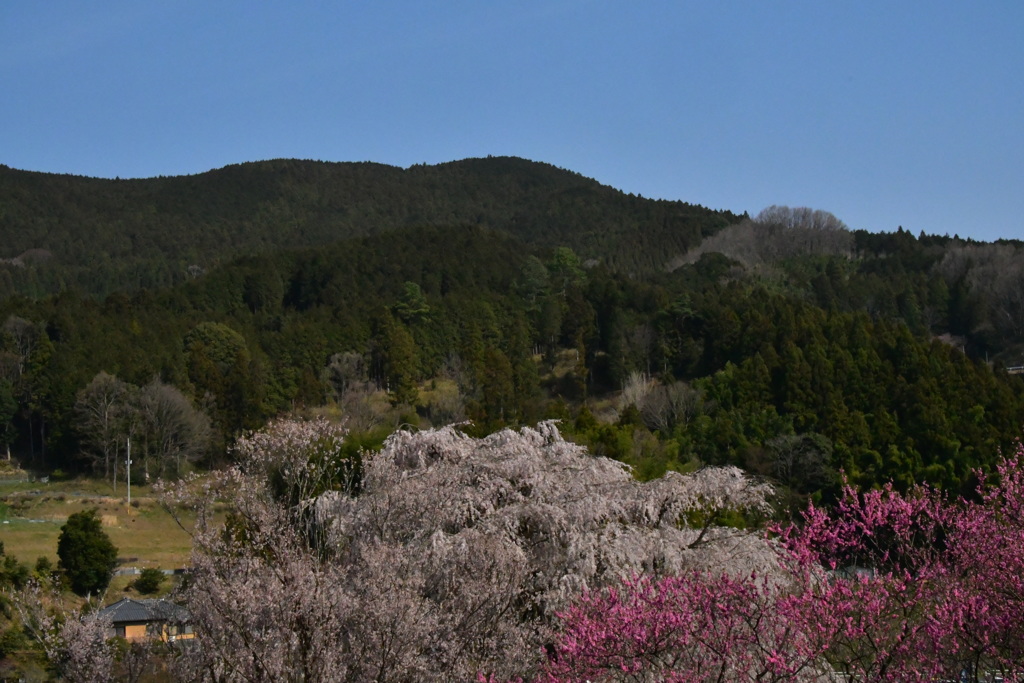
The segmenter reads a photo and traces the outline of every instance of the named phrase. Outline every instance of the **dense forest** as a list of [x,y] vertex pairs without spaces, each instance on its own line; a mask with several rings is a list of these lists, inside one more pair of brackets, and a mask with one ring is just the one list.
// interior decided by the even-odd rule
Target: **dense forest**
[[0,230],[9,253],[0,270],[0,436],[13,454],[33,470],[68,473],[90,470],[116,481],[124,437],[131,434],[149,475],[176,475],[197,463],[216,464],[239,435],[288,410],[342,414],[355,435],[386,432],[405,422],[426,427],[465,421],[473,434],[557,417],[566,435],[600,454],[629,463],[640,478],[728,463],[774,479],[796,502],[810,496],[835,496],[842,471],[858,486],[925,481],[960,492],[974,489],[973,469],[988,467],[1019,438],[1024,407],[1024,377],[1013,373],[1024,361],[1024,244],[1009,240],[990,245],[947,236],[857,232],[824,211],[772,207],[754,217],[632,196],[551,166],[515,159],[491,158],[401,169],[378,165],[282,161],[238,165],[191,177],[109,181],[0,169]]
[[601,260],[619,271],[646,272],[662,268],[667,256],[681,255],[704,237],[736,221],[738,216],[680,202],[654,201],[625,194],[573,173],[544,164],[513,158],[487,158],[405,169],[370,163],[329,163],[283,160],[235,165],[195,176],[126,180],[108,180],[19,171],[0,165],[0,238],[7,253],[0,254],[8,267],[0,271],[0,297],[15,293],[38,296],[71,289],[91,295],[175,285],[234,257],[264,253],[281,248],[324,246],[349,238],[385,233],[409,227],[466,225],[495,228],[534,246],[569,246],[584,259]]

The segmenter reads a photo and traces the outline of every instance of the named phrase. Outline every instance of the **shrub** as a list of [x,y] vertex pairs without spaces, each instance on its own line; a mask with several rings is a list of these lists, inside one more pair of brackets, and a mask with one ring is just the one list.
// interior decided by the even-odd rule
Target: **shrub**
[[52,562],[49,557],[43,556],[39,556],[36,561],[35,566],[35,573],[38,578],[48,578],[51,574],[53,570]]
[[165,576],[160,569],[152,568],[147,568],[142,570],[141,575],[133,583],[135,589],[140,593],[146,595],[158,592],[164,580]]
[[25,586],[29,579],[29,570],[27,566],[18,562],[15,557],[4,555],[0,564],[0,585],[13,588],[18,591]]

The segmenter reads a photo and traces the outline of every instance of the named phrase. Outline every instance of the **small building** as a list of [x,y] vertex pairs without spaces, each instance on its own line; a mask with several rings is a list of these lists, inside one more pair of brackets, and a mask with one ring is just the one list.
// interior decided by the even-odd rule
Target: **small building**
[[98,611],[97,617],[110,620],[113,633],[110,635],[124,638],[129,641],[151,638],[169,642],[194,638],[188,612],[184,607],[163,599],[154,599],[136,600],[129,598],[124,598]]

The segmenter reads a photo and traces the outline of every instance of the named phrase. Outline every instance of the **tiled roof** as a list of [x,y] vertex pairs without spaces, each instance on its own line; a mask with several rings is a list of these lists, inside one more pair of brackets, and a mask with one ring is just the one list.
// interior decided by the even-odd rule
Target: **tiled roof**
[[112,623],[165,621],[173,619],[187,619],[189,613],[184,608],[166,600],[158,599],[135,600],[130,598],[125,598],[100,610],[98,616],[110,619]]

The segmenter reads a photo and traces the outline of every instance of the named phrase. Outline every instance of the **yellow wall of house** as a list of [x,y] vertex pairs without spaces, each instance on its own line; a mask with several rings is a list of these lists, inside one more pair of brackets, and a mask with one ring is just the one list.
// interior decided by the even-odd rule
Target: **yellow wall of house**
[[118,627],[115,631],[115,635],[119,635],[130,641],[140,640],[149,637],[166,642],[176,640],[191,639],[195,637],[190,625],[168,625],[164,623],[157,623],[153,624],[128,624]]
[[133,625],[125,625],[125,639],[130,641],[133,640],[137,640],[145,638],[147,634],[147,629],[145,624],[137,624]]

